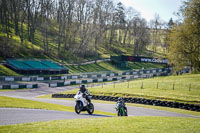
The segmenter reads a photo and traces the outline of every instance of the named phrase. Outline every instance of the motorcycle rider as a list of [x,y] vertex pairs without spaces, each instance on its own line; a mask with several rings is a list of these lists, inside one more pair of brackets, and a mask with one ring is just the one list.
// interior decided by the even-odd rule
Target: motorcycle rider
[[80,85],[80,89],[79,92],[83,93],[83,98],[84,96],[89,103],[91,102],[90,97],[89,99],[90,94],[88,90],[89,89],[86,89],[85,85]]
[[120,106],[125,107],[123,108],[127,110],[125,103],[122,97],[119,97],[117,103],[116,107],[117,109],[119,105]]

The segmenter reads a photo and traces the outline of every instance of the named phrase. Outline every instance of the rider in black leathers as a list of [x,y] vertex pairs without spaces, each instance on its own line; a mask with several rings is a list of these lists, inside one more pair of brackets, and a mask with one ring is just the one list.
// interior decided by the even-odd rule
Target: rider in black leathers
[[79,92],[83,93],[83,97],[84,95],[86,99],[89,103],[91,102],[90,97],[89,99],[90,94],[88,90],[88,89],[85,88],[85,85],[80,85],[80,89]]
[[125,103],[122,97],[119,97],[117,103],[117,105],[121,105],[119,106],[125,107],[123,108],[127,110]]

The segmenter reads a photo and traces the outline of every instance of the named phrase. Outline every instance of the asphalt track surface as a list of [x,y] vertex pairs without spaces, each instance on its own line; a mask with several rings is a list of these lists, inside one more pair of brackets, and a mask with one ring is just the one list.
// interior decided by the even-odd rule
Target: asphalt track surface
[[[74,112],[55,111],[51,110],[35,109],[31,109],[9,108],[0,108],[0,125],[6,125],[24,123],[43,121],[56,120],[70,119],[87,118],[89,118],[110,117],[111,116],[99,115],[89,115],[85,112],[80,114],[79,115]],[[51,88],[50,89],[46,83],[39,83],[39,88],[23,90],[6,91],[0,92],[0,96],[6,96],[25,99],[37,101],[62,105],[70,106],[74,107],[75,105],[75,101],[69,100],[46,99],[42,98],[35,98],[38,96],[55,93],[57,93],[77,88],[79,86],[71,86],[63,87]],[[196,116],[188,115],[177,113],[146,108],[140,107],[131,106],[127,106],[128,110],[128,115],[131,116],[160,116],[181,117],[185,117],[200,118],[200,117]],[[114,104],[94,103],[95,110],[107,112],[116,113]]]
[[29,109],[11,108],[0,108],[0,125],[7,125],[25,123],[35,122],[44,121],[57,120],[72,119],[89,118],[110,117],[111,116],[99,115],[95,114],[93,115],[89,115],[85,113],[78,115],[73,112],[57,111],[52,110],[34,109]]

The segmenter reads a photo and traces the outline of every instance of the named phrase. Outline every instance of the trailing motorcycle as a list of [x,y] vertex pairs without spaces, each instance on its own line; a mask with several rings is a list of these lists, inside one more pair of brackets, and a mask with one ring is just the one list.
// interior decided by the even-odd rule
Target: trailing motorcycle
[[118,116],[128,116],[127,108],[121,103],[117,103],[116,107],[115,108],[117,112]]
[[[81,111],[87,111],[89,115],[93,114],[94,110],[94,106],[90,101],[89,103],[86,99],[86,95],[79,91],[74,97],[76,102],[75,108],[75,112],[78,114],[80,114]],[[91,99],[92,96],[89,96],[87,97]]]

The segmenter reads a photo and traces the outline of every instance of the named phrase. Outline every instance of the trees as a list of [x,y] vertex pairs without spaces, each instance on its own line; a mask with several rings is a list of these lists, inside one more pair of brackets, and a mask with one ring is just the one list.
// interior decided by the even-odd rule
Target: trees
[[139,17],[137,17],[133,19],[132,22],[133,33],[132,33],[134,37],[134,52],[133,52],[135,56],[138,55],[140,55],[144,49],[150,42],[150,36],[149,31],[147,27],[147,23],[146,20]]
[[165,28],[162,33],[163,37],[163,41],[162,45],[164,52],[164,53],[168,53],[169,51],[169,45],[170,47],[169,40],[170,32],[172,28],[175,23],[174,23],[172,18],[171,17],[168,23],[165,23]]
[[40,20],[38,21],[42,22],[40,26],[40,30],[42,34],[43,48],[43,53],[47,55],[49,55],[49,39],[48,41],[50,26],[51,28],[51,21],[49,21],[51,17],[51,13],[52,14],[54,13],[54,9],[53,5],[54,7],[53,3],[54,4],[53,0],[43,0],[41,1],[41,5]]
[[172,18],[171,17],[167,25],[168,26],[167,29],[171,29],[173,27],[174,23]]
[[189,0],[191,1],[187,1],[184,6],[185,8],[180,12],[183,14],[184,18],[184,20],[182,24],[181,25],[177,25],[173,27],[170,36],[170,51],[168,55],[168,57],[170,61],[174,66],[175,64],[176,69],[180,69],[185,66],[188,65],[190,65],[191,69],[193,69],[199,71],[200,71],[200,9],[200,0]]
[[156,53],[157,52],[157,48],[159,45],[160,43],[161,45],[161,35],[159,31],[161,30],[162,24],[159,14],[155,14],[153,21],[152,19],[150,23],[151,28],[152,32],[151,30],[151,37],[153,48],[153,52]]
[[128,41],[129,39],[129,43],[130,45],[131,37],[131,32],[130,34],[131,30],[130,30],[132,25],[132,21],[133,22],[135,18],[139,17],[139,13],[134,9],[131,7],[129,7],[126,11],[125,23],[124,34],[123,44],[125,47],[126,44],[127,36],[129,36],[128,39],[129,37]]
[[2,29],[5,30],[5,31],[7,35],[7,40],[10,36],[10,32],[9,34],[10,30],[9,22],[10,20],[10,15],[11,13],[9,9],[10,7],[10,1],[5,0],[1,0],[0,2],[1,6],[0,4],[1,19]]
[[23,27],[26,15],[27,7],[25,1],[21,1],[19,8],[18,6],[19,9],[17,10],[20,10],[20,14],[18,19],[19,19],[17,23],[15,22],[15,28],[16,26],[17,28],[18,26],[18,22],[20,22],[20,30],[17,30],[16,32],[16,28],[15,29],[15,35],[17,33],[19,35],[21,43],[21,45],[23,45],[24,39],[24,25]]
[[[98,60],[99,56],[99,46],[101,45],[106,49],[115,53],[121,52],[118,48],[118,46],[131,48],[137,56],[142,53],[141,52],[149,42],[149,35],[145,20],[141,18],[138,12],[132,8],[126,9],[121,2],[115,3],[111,0],[0,0],[0,15],[1,31],[7,34],[7,38],[11,38],[11,35],[17,36],[21,39],[12,38],[21,41],[21,47],[31,49],[38,48],[37,50],[43,54],[55,57],[61,60],[66,60],[69,56],[82,58],[90,56]],[[133,45],[135,42],[135,49]],[[25,47],[28,45],[33,45],[31,46]],[[35,48],[34,45],[38,45]]]
[[122,30],[125,29],[125,23],[126,25],[125,16],[126,18],[125,14],[125,10],[122,3],[120,2],[116,4],[118,5],[117,6],[115,10],[115,20],[117,25],[118,33],[118,41],[121,45],[122,41]]

